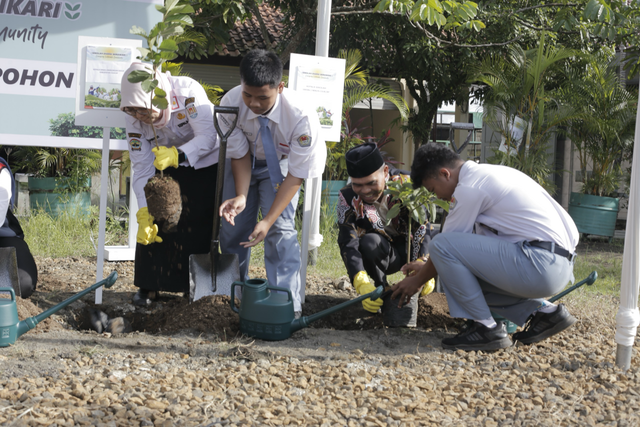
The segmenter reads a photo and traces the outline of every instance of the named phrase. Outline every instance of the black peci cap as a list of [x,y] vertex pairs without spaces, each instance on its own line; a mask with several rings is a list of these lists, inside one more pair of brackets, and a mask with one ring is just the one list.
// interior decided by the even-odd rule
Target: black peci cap
[[348,175],[353,178],[360,178],[367,177],[381,168],[384,164],[384,160],[380,151],[375,143],[367,142],[369,143],[363,143],[352,148],[345,154]]

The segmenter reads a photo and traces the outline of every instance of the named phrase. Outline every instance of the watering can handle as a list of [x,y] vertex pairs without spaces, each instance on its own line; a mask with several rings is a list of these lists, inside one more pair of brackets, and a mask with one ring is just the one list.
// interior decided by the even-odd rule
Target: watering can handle
[[0,288],[0,293],[7,292],[9,292],[11,295],[11,300],[14,301],[16,300],[14,288],[5,287],[1,287],[3,288]]
[[[230,305],[233,312],[239,313],[239,310],[237,306],[235,306],[235,286],[243,286],[245,282],[237,281],[232,283],[230,295]],[[267,289],[272,290],[284,292],[288,293],[288,301],[292,301],[292,295],[290,290],[285,288],[279,287],[267,286]]]
[[239,285],[243,285],[245,283],[236,281],[232,283],[230,295],[230,304],[231,308],[235,313],[239,313],[238,307],[235,306],[235,287]]
[[288,294],[288,301],[292,301],[292,294],[290,290],[286,288],[279,287],[267,286],[267,289],[272,290],[278,291],[285,292]]

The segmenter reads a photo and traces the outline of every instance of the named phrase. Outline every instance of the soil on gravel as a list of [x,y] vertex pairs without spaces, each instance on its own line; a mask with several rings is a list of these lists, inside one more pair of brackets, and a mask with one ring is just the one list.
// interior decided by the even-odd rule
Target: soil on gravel
[[[118,262],[105,264],[104,278],[114,270],[118,272],[116,283],[111,289],[102,289],[102,303],[95,304],[95,292],[88,293],[39,323],[37,328],[40,333],[61,329],[92,330],[90,311],[95,310],[103,311],[110,319],[123,318],[133,331],[169,335],[182,331],[218,335],[221,340],[229,340],[239,336],[239,317],[231,308],[229,296],[216,295],[205,297],[191,303],[181,294],[161,292],[148,308],[135,307],[131,302],[136,289],[133,285],[133,262]],[[40,271],[38,290],[29,299],[17,301],[19,320],[34,316],[68,299],[95,283],[95,258],[74,257],[65,259],[40,258],[36,260]],[[302,315],[307,316],[328,309],[358,296],[345,277],[335,280],[314,276],[307,278],[307,291]],[[311,323],[308,327],[341,330],[367,330],[384,328],[383,316],[365,311],[360,303],[356,303]],[[443,294],[433,293],[420,298],[417,317],[417,327],[428,330],[451,328],[460,322],[449,316],[446,299]],[[265,277],[264,268],[251,269],[250,277]]]
[[[94,309],[104,312],[110,319],[123,318],[132,331],[145,332],[150,334],[169,335],[182,331],[188,331],[201,334],[215,334],[222,340],[230,340],[239,336],[239,315],[231,310],[229,297],[220,295],[205,297],[191,304],[182,294],[161,292],[149,308],[136,307],[130,302],[137,288],[133,286],[133,262],[105,262],[103,278],[113,271],[117,271],[118,277],[113,287],[102,290],[102,300],[100,304],[95,303],[95,292],[90,292],[37,325],[38,333],[64,329],[92,331],[90,312]],[[71,297],[95,283],[96,258],[71,257],[63,259],[38,258],[39,282],[36,292],[27,300],[18,299],[18,318],[22,320],[35,315]],[[303,315],[308,316],[328,309],[358,296],[345,276],[337,280],[310,275],[307,279],[305,302],[303,306]],[[384,329],[383,315],[366,312],[360,303],[356,303],[311,323],[308,327],[335,330],[365,330]],[[460,320],[449,317],[448,306],[444,294],[433,293],[420,298],[418,306],[417,325],[418,329],[448,331],[455,330],[462,324]],[[589,254],[605,252],[615,258],[622,256],[623,245],[613,245],[604,240],[584,239],[578,249],[578,254]],[[263,268],[251,268],[250,277],[267,277]]]

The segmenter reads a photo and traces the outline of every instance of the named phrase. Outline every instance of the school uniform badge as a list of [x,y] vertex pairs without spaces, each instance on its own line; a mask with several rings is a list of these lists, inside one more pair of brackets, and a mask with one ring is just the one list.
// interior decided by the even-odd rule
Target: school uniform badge
[[311,145],[312,139],[310,135],[301,135],[297,140],[299,145],[302,147],[307,147]]
[[198,115],[197,109],[195,105],[194,106],[195,99],[194,97],[190,97],[185,100],[185,107],[186,105],[187,112],[190,118],[195,119]]
[[178,113],[177,116],[178,119],[181,120],[185,119],[186,117],[186,115],[182,113]]
[[130,139],[129,143],[132,151],[141,151],[141,144],[139,140],[137,139],[132,139],[134,138]]
[[172,102],[172,110],[175,110],[179,108],[179,103],[177,97],[174,95],[173,95],[171,100]]
[[456,200],[455,197],[452,197],[449,204],[449,211],[453,210],[454,209],[456,204]]
[[142,135],[139,133],[128,133],[128,136],[131,138],[140,138]]

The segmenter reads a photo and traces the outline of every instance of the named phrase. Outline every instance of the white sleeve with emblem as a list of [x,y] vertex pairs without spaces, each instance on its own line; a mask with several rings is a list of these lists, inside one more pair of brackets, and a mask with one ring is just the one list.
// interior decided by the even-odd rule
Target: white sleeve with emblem
[[155,175],[155,168],[153,164],[155,157],[151,150],[154,146],[146,139],[143,127],[149,127],[132,117],[127,115],[126,120],[127,140],[129,147],[129,152],[131,163],[132,173],[132,186],[139,208],[147,207],[144,187],[149,179]]
[[289,159],[289,173],[295,177],[304,179],[317,177],[321,176],[324,170],[327,155],[325,141],[320,139],[320,126],[316,113],[307,112],[307,114],[301,116],[294,129],[291,135]]
[[217,134],[213,122],[213,104],[209,101],[205,91],[200,84],[193,80],[182,78],[184,80],[174,83],[173,93],[181,99],[184,99],[185,111],[189,118],[189,124],[194,134],[193,138],[178,147],[180,151],[184,152],[187,158],[189,165],[199,169],[211,164],[211,155],[214,154],[217,160],[218,150]]

